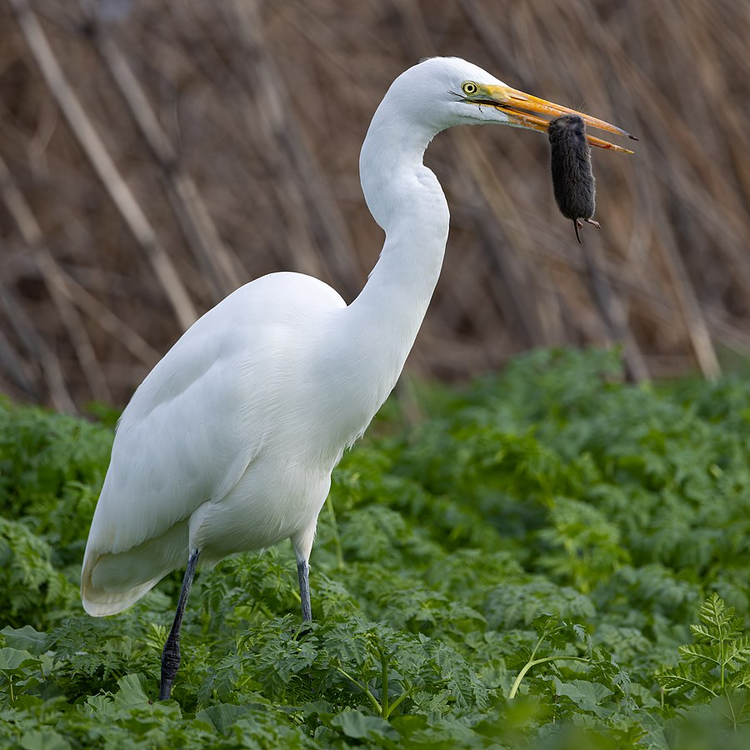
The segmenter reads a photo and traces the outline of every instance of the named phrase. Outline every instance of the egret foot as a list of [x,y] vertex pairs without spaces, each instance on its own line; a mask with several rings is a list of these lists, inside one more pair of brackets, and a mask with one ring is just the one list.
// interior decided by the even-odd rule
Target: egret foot
[[179,644],[181,624],[190,589],[195,575],[200,550],[196,549],[191,552],[184,577],[173,624],[163,650],[161,664],[161,679],[159,695],[159,700],[166,700],[170,698],[172,686],[180,664],[181,658]]

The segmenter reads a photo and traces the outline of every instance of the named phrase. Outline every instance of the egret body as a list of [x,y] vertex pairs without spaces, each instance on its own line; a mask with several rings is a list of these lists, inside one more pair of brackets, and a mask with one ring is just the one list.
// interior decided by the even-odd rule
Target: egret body
[[[572,111],[514,90],[476,66],[456,58],[432,58],[409,69],[394,81],[374,116],[361,152],[360,176],[368,208],[387,236],[380,257],[360,295],[349,305],[327,284],[300,273],[275,273],[245,284],[197,321],[147,376],[122,414],[114,440],[111,461],[90,529],[82,570],[82,597],[85,610],[95,616],[116,614],[136,602],[169,572],[188,563],[174,624],[164,649],[160,698],[168,698],[179,663],[179,629],[197,561],[214,563],[235,552],[265,548],[290,538],[297,558],[303,618],[311,619],[308,572],[317,519],[329,491],[332,471],[346,449],[360,437],[395,385],[418,332],[440,274],[448,234],[449,210],[436,176],[422,163],[425,149],[437,132],[458,124],[503,124],[546,132],[547,121],[533,112],[556,115]],[[621,129],[584,115],[589,125],[622,134]],[[596,144],[624,152],[622,148],[592,138]]]

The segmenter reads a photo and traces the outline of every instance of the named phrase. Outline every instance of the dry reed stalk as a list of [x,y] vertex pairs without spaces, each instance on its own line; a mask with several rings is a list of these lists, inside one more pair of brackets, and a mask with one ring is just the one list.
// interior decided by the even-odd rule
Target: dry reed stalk
[[[504,253],[497,252],[497,242],[489,241],[489,232],[482,231],[488,264],[504,288],[498,301],[510,321],[515,322],[516,331],[522,336],[525,346],[532,347],[564,343],[560,324],[560,317],[555,296],[543,293],[543,284],[534,279],[524,258],[528,257],[530,249],[528,239],[521,229],[522,223],[504,186],[495,173],[487,164],[487,160],[469,134],[460,131],[455,134],[456,150],[454,160],[468,171],[491,215],[495,220],[495,235],[501,232],[510,240],[510,248],[506,247]],[[436,51],[431,41],[420,9],[414,0],[391,0],[404,28],[404,36],[413,57],[434,56]]]
[[338,288],[351,294],[359,288],[361,275],[351,251],[352,243],[344,221],[330,193],[302,128],[297,125],[292,106],[292,98],[264,40],[262,20],[256,0],[232,0],[230,20],[235,20],[243,54],[242,61],[248,69],[247,81],[255,83],[265,103],[269,120],[268,127],[287,158],[290,178],[286,183],[296,185],[295,192],[301,194],[303,210],[307,216],[310,231],[318,249],[319,265],[328,269]]
[[622,305],[599,267],[596,249],[586,248],[583,253],[586,264],[590,293],[597,307],[611,343],[622,343],[625,363],[625,375],[628,382],[639,383],[649,380],[650,376],[646,363],[629,328],[626,315]]
[[50,45],[34,12],[26,0],[8,0],[13,10],[20,29],[49,89],[91,165],[119,212],[134,239],[145,254],[173,308],[180,325],[186,330],[197,318],[197,314],[188,294],[172,262],[160,242],[154,230],[110,156],[104,144],[69,83]]
[[32,371],[38,369],[47,388],[52,406],[57,410],[65,413],[74,414],[78,413],[74,402],[63,375],[59,359],[39,334],[16,294],[0,282],[0,304],[16,333],[17,338],[28,355]]
[[[357,155],[372,112],[394,76],[425,53],[456,54],[476,62],[517,87],[603,115],[642,136],[633,158],[597,153],[598,213],[606,234],[595,239],[598,269],[622,303],[621,314],[654,376],[689,367],[713,341],[731,350],[749,350],[743,331],[750,327],[750,162],[744,155],[743,123],[750,119],[750,60],[745,52],[750,23],[746,7],[731,0],[695,0],[684,7],[639,0],[617,6],[603,0],[511,4],[482,0],[348,4],[340,0],[275,0],[245,5],[155,1],[127,4],[112,33],[161,129],[179,153],[181,170],[192,178],[234,264],[250,277],[288,268],[319,274],[351,298],[374,261],[382,237],[364,208],[356,174]],[[586,261],[557,214],[549,182],[546,142],[537,135],[475,128],[439,137],[426,156],[445,186],[453,216],[450,243],[440,284],[408,368],[456,380],[502,364],[508,356],[541,342],[562,341],[577,345],[606,339],[606,320],[588,291]],[[98,186],[67,128],[59,126],[41,83],[28,64],[23,39],[13,33],[11,2],[0,2],[0,27],[7,28],[7,43],[0,46],[0,149],[41,228],[69,299],[78,311],[115,401],[123,403],[151,363],[180,332],[172,317],[157,315],[167,295],[120,228],[121,218],[101,205]],[[45,32],[74,84],[82,107],[111,147],[110,154],[169,254],[192,298],[207,304],[217,297],[216,284],[184,241],[162,163],[146,150],[132,110],[101,67],[92,67],[93,39],[81,36],[80,4],[35,0],[36,11],[51,22]],[[11,240],[0,260],[1,281],[13,294],[10,309],[23,309],[50,353],[77,404],[93,395],[60,315],[45,317],[60,304],[37,281],[44,278],[36,259]],[[50,384],[14,329],[9,328],[0,350],[0,387],[51,403]],[[0,218],[0,234],[8,235],[13,224]]]
[[125,346],[136,359],[150,369],[160,358],[160,354],[135,331],[99,301],[74,279],[63,270],[44,243],[42,231],[29,205],[21,193],[4,161],[0,155],[0,194],[24,241],[62,316],[77,347],[81,366],[87,376],[93,378],[90,382],[93,397],[111,401],[111,394],[87,333],[87,328],[73,307],[77,306],[87,315],[88,319]]
[[175,147],[160,124],[147,96],[106,24],[96,16],[87,22],[95,47],[150,152],[160,167],[162,179],[166,187],[169,200],[180,228],[198,263],[202,268],[212,287],[214,302],[218,302],[238,286],[242,277],[234,258],[222,241],[195,183],[186,172]]
[[[2,379],[2,383],[9,382],[27,399],[40,399],[42,395],[34,382],[33,373],[27,362],[22,359],[14,346],[5,335],[4,331],[0,328],[0,367],[7,375],[9,380]],[[9,391],[11,389],[1,389],[0,393]]]
[[42,232],[30,207],[19,190],[1,155],[0,158],[0,195],[20,234],[36,261],[75,350],[81,369],[85,376],[94,397],[100,401],[111,402],[112,396],[97,358],[87,329],[64,289],[65,284],[51,254],[45,244]]

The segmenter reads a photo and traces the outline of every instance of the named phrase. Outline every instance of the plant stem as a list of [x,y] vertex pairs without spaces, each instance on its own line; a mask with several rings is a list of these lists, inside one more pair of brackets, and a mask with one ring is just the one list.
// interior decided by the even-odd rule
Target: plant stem
[[390,706],[388,712],[383,714],[385,715],[382,717],[388,719],[395,710],[405,699],[411,695],[413,688],[409,686]]
[[383,716],[383,711],[380,704],[371,692],[368,687],[349,674],[343,669],[340,667],[336,666],[333,668],[341,674],[354,685],[364,692],[374,707],[379,716]]
[[387,657],[385,653],[378,643],[376,647],[380,657],[381,665],[382,695],[382,709],[383,715],[387,717],[390,713],[389,708],[388,666]]
[[551,656],[535,660],[529,660],[519,673],[513,685],[509,694],[509,701],[514,698],[523,678],[532,667],[542,663],[555,661],[558,660],[569,660],[589,663],[589,660],[581,657],[567,656]]
[[673,678],[680,681],[700,688],[708,692],[715,697],[718,697],[719,694],[707,686],[698,681],[683,677],[678,677],[674,676]]
[[529,658],[529,661],[533,661],[537,651],[547,634],[546,628],[545,630],[537,641],[535,645]]
[[344,570],[345,566],[341,541],[338,529],[337,519],[332,499],[329,494],[326,504],[332,523],[334,542],[336,551],[337,567],[338,570]]
[[730,720],[735,734],[737,734],[738,726],[738,720],[728,691],[724,691],[724,695],[728,706],[729,714],[731,715],[724,714],[726,718]]
[[725,640],[721,622],[718,623],[719,635],[720,661],[721,661],[720,670],[721,668],[720,677],[720,686],[723,691],[725,683],[725,659],[724,642]]

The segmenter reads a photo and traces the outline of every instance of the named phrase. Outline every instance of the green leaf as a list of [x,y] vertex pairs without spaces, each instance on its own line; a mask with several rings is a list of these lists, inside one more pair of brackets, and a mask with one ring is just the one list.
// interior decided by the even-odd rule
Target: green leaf
[[227,734],[235,722],[242,717],[248,714],[248,710],[246,707],[229,704],[217,704],[201,711],[196,716],[196,720],[208,722],[219,734]]
[[0,631],[4,635],[6,643],[9,646],[27,651],[32,654],[37,655],[42,654],[45,650],[46,634],[37,631],[29,625],[25,625],[24,627],[17,629],[7,626]]
[[734,617],[734,608],[728,608],[720,597],[714,593],[704,603],[698,613],[704,624],[690,627],[697,643],[679,646],[681,663],[672,669],[661,672],[656,677],[667,690],[684,691],[695,689],[696,695],[705,700],[707,695],[716,696],[725,693],[731,702],[731,697],[725,692],[728,688],[745,685],[750,677],[750,637],[744,635],[741,621]]
[[178,747],[334,749],[358,746],[432,750],[460,748],[622,748],[628,750],[686,749],[702,725],[709,740],[702,746],[746,750],[750,649],[745,623],[750,604],[750,377],[632,386],[622,382],[618,352],[545,350],[512,360],[504,370],[462,389],[413,383],[410,404],[392,399],[364,439],[345,454],[332,479],[331,506],[319,519],[311,577],[314,623],[301,624],[294,550],[282,543],[262,554],[238,555],[199,571],[182,626],[182,662],[171,702],[156,701],[161,650],[172,620],[183,571],[168,575],[153,592],[115,618],[91,618],[82,611],[79,592],[80,560],[112,444],[112,429],[0,400],[0,623],[0,659],[0,748],[60,739],[74,747]]
[[52,730],[46,730],[42,731],[36,730],[31,730],[23,735],[19,744],[23,750],[70,750],[71,744],[59,734]]
[[27,651],[9,647],[0,648],[0,670],[7,672],[12,672],[28,665],[38,663],[38,658]]
[[613,694],[612,690],[600,683],[577,679],[567,682],[563,682],[555,676],[554,680],[556,694],[568,697],[583,710],[594,713],[601,718],[612,714],[612,709],[602,707],[600,703]]
[[349,710],[339,714],[332,719],[331,725],[339,729],[348,737],[356,739],[364,739],[372,741],[382,739],[397,740],[399,735],[397,731],[386,720],[365,714],[358,710]]
[[115,697],[116,704],[125,707],[141,706],[145,704],[149,705],[153,703],[152,699],[145,693],[145,680],[141,675],[131,674],[123,677],[118,680],[119,690]]
[[[657,674],[656,677],[660,684],[668,691],[680,691],[682,692],[694,689],[705,698],[707,696],[715,696],[718,694],[707,684],[702,681],[706,678],[700,674],[696,674],[688,663],[682,662],[671,669]],[[711,685],[714,681],[710,680]]]
[[743,726],[750,727],[750,692],[746,690],[738,690],[730,692],[726,692],[712,701],[711,706],[722,716],[726,719],[728,727],[734,731]]

